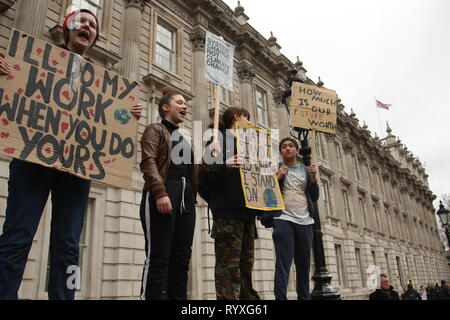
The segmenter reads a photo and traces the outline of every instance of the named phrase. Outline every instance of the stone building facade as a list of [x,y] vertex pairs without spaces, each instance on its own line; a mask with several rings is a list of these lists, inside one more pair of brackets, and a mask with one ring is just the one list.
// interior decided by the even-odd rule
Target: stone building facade
[[[139,124],[139,135],[149,123],[158,121],[157,106],[163,86],[172,86],[184,94],[191,108],[185,128],[192,131],[193,120],[201,120],[205,127],[209,122],[211,106],[211,87],[204,77],[205,31],[213,32],[236,46],[233,93],[222,91],[221,107],[242,106],[249,110],[254,123],[270,128],[279,128],[283,137],[289,135],[288,114],[280,99],[288,84],[289,71],[295,66],[304,80],[313,84],[299,60],[295,64],[280,53],[281,47],[273,36],[267,39],[247,23],[248,17],[240,4],[234,11],[220,0],[0,0],[0,51],[6,50],[11,29],[14,27],[56,44],[62,41],[62,24],[68,7],[73,4],[91,9],[99,15],[102,32],[98,43],[88,54],[96,63],[139,82],[141,86],[140,99],[147,109]],[[333,277],[333,284],[345,299],[364,299],[367,295],[366,282],[371,275],[365,272],[374,264],[390,276],[396,289],[410,279],[418,283],[436,282],[441,279],[450,279],[450,273],[439,238],[432,203],[434,197],[428,186],[424,168],[389,130],[386,139],[373,138],[365,125],[361,127],[353,112],[349,116],[340,103],[338,118],[338,132],[336,136],[319,134],[317,140],[322,195],[319,204],[327,265]],[[143,232],[139,218],[139,206],[143,182],[137,162],[133,173],[133,187],[130,191],[93,183],[81,241],[81,289],[77,294],[77,299],[138,299],[145,256]],[[206,205],[199,200],[189,285],[189,297],[193,299],[215,299],[214,276],[214,246],[208,231]],[[19,296],[23,299],[46,299],[46,289],[51,202],[46,207],[31,250]],[[274,253],[270,230],[262,228],[258,223],[254,285],[264,299],[273,299]],[[0,156],[0,226],[3,225],[6,206],[9,158]],[[292,276],[288,295],[295,298],[295,281]]]

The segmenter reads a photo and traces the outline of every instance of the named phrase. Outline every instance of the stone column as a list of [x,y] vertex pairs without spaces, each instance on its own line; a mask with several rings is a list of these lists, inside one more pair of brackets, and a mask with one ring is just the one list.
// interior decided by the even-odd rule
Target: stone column
[[147,0],[125,0],[125,8],[122,21],[123,31],[122,54],[122,59],[119,66],[119,73],[127,78],[131,80],[137,81],[139,78],[140,50],[141,32],[141,27],[142,13]]
[[256,75],[251,64],[247,61],[243,61],[238,69],[238,75],[240,79],[241,83],[241,106],[249,111],[251,118],[251,123],[257,125],[256,110],[256,103],[254,97],[255,97],[253,87],[253,80]]
[[[207,130],[210,123],[208,100],[208,94],[210,86],[205,76],[205,47],[206,31],[198,26],[191,35],[190,39],[192,43],[193,55],[193,89],[194,97],[192,104],[193,121],[201,121],[201,126],[194,124],[195,143],[199,144],[203,137],[203,133]],[[202,240],[203,234],[207,232],[205,228],[207,213],[207,204],[198,196],[197,210],[196,229],[193,241],[193,251],[191,265],[193,271],[191,280],[195,289],[195,295],[190,298],[195,299],[205,299],[204,283],[205,279],[204,275],[205,271],[205,267],[202,256],[206,253],[205,248],[202,244]],[[196,148],[195,159],[201,159],[203,153],[201,148]],[[203,147],[207,143],[203,141],[201,143]],[[201,131],[200,135],[198,131]]]
[[49,0],[32,1],[26,0],[17,0],[15,9],[16,13],[14,21],[14,28],[18,29],[33,36],[40,37],[45,21],[47,14]]
[[205,77],[205,45],[206,31],[198,27],[191,36],[191,38],[193,49],[193,92],[195,97],[192,102],[193,110],[193,120],[202,122],[203,133],[208,127],[210,121],[208,103],[208,92],[210,87]]
[[287,106],[282,103],[283,90],[280,90],[274,93],[274,97],[276,104],[278,119],[278,125],[280,141],[282,138],[290,136],[289,117]]

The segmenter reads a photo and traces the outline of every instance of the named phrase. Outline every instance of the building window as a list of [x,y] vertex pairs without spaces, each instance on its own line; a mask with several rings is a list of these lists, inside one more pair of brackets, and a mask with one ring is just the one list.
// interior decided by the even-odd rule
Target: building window
[[387,209],[385,209],[385,218],[387,221],[388,228],[389,234],[389,235],[393,235],[391,223],[390,223],[391,221],[389,213]]
[[372,259],[374,265],[377,266],[376,252],[375,251],[371,251]]
[[360,196],[359,201],[360,210],[363,220],[364,226],[367,227],[366,215],[365,210],[365,202],[363,198],[361,197]]
[[358,169],[356,156],[352,154],[351,156],[353,165],[355,178],[356,180],[360,180],[359,170]]
[[344,171],[344,168],[342,158],[341,148],[339,144],[337,143],[335,143],[335,148],[336,152],[337,160],[338,169]]
[[396,259],[397,269],[399,276],[400,284],[403,288],[404,286],[404,279],[403,275],[400,261],[400,257],[397,256]]
[[384,191],[382,179],[380,173],[377,173],[378,179],[379,181],[380,193],[384,195],[385,194]]
[[360,283],[360,287],[364,287],[364,284],[366,280],[365,277],[364,269],[362,261],[360,249],[359,248],[355,248],[355,252],[356,258],[357,268],[359,272]]
[[326,215],[332,215],[332,209],[330,197],[329,186],[327,181],[323,180],[322,181],[321,185],[322,187],[322,191],[324,204]]
[[347,190],[343,189],[342,192],[344,204],[344,211],[346,216],[348,220],[348,222],[353,222],[353,217],[350,209],[349,202],[348,194]]
[[316,144],[317,156],[322,159],[326,158],[325,157],[325,152],[324,145],[322,139],[322,134],[321,136],[320,132],[316,132]]
[[220,86],[221,93],[220,98],[220,102],[228,106],[231,106],[231,92],[221,87]]
[[168,71],[172,72],[176,72],[176,30],[165,23],[159,21],[157,25],[156,36],[156,64],[162,68]]
[[344,269],[344,262],[342,254],[342,249],[341,245],[335,245],[336,264],[337,272],[337,278],[339,286],[344,287],[346,286],[346,281]]
[[100,20],[102,10],[103,0],[72,0],[72,5],[75,6],[80,9],[87,9],[94,13]]
[[371,173],[371,172],[370,168],[368,164],[365,165],[366,167],[368,178],[369,186],[372,186]]
[[394,280],[391,277],[391,273],[389,263],[388,255],[389,254],[385,253],[385,263],[386,261],[387,274],[391,281]]
[[376,219],[377,229],[378,232],[381,232],[380,224],[379,220],[379,216],[378,203],[376,202],[374,202],[373,207],[373,211]]
[[261,90],[257,88],[256,91],[256,98],[257,112],[257,116],[258,124],[262,125],[263,126],[268,127],[269,123],[268,118],[268,111],[267,104],[266,93]]

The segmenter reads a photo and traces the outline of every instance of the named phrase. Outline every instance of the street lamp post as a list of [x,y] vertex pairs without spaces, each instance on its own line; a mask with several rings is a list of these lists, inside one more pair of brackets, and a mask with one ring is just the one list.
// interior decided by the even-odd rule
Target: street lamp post
[[446,210],[444,206],[442,203],[442,201],[440,201],[439,209],[436,213],[440,219],[442,225],[444,229],[446,237],[447,237],[447,243],[450,248],[450,224],[449,226],[450,220],[450,212],[447,208]]
[[[331,286],[332,277],[326,268],[326,264],[323,243],[323,235],[321,228],[320,218],[317,201],[313,202],[315,214],[313,217],[314,221],[313,236],[314,274],[312,278],[314,282],[314,288],[311,297],[314,300],[339,300],[341,297],[339,293]],[[291,133],[294,137],[300,141],[301,148],[300,153],[306,166],[310,166],[311,156],[311,147],[309,146],[308,137],[310,130],[298,127],[294,127],[295,134]],[[289,103],[292,93],[291,88],[283,92],[283,102],[286,106],[290,116]],[[294,68],[291,72],[291,77],[289,81],[290,87],[292,87],[292,82],[304,82],[298,75],[298,71]]]

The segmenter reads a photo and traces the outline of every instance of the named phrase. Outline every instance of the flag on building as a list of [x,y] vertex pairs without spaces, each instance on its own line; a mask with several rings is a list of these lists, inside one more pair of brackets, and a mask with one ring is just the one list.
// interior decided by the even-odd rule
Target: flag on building
[[384,109],[389,110],[389,109],[391,106],[391,104],[383,104],[383,103],[379,101],[375,98],[377,107],[379,108],[383,108]]

